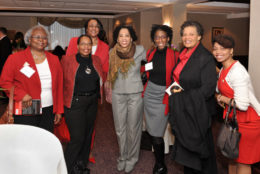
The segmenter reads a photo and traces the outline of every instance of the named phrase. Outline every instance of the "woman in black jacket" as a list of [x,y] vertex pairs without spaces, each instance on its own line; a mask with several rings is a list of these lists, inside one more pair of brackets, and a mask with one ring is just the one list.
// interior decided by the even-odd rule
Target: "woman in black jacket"
[[208,174],[217,174],[217,169],[211,127],[211,118],[215,111],[215,106],[214,95],[217,79],[214,59],[212,55],[200,42],[203,35],[203,28],[197,21],[186,21],[181,27],[181,35],[183,44],[185,48],[181,51],[178,62],[173,71],[172,77],[174,81],[179,84],[182,88],[174,88],[169,100],[170,112],[169,120],[176,138],[174,159],[180,164],[184,165],[184,174],[195,174],[199,173]]

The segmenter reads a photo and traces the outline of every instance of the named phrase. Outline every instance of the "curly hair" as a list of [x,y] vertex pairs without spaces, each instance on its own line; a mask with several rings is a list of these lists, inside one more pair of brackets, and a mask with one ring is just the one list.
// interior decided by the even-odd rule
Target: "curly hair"
[[172,28],[166,25],[163,25],[153,24],[150,35],[152,41],[155,43],[154,36],[155,38],[155,33],[159,30],[164,31],[169,39],[168,44],[171,45],[173,33]]
[[231,36],[227,35],[220,34],[216,36],[215,37],[212,41],[212,45],[214,45],[214,43],[218,43],[220,45],[225,48],[234,48],[235,44],[235,42],[233,38]]
[[115,45],[117,42],[118,36],[121,29],[126,29],[128,30],[133,41],[136,41],[138,39],[135,31],[132,26],[123,25],[119,25],[121,26],[116,27],[114,31],[113,32],[113,43],[114,41],[113,45]]
[[48,44],[49,44],[50,38],[50,34],[48,30],[42,25],[36,25],[32,27],[25,33],[24,40],[26,45],[27,45],[31,44],[29,42],[30,37],[31,39],[32,33],[33,31],[37,29],[41,29],[44,30],[47,36],[48,40]]
[[204,30],[202,26],[199,22],[195,21],[186,21],[182,24],[181,28],[180,35],[183,36],[183,32],[186,27],[195,27],[199,36],[201,36],[202,39],[204,32]]
[[84,25],[85,31],[87,33],[88,24],[91,20],[95,20],[98,24],[99,28],[98,38],[106,43],[108,43],[107,36],[106,38],[106,33],[100,20],[96,18],[91,18],[87,20]]

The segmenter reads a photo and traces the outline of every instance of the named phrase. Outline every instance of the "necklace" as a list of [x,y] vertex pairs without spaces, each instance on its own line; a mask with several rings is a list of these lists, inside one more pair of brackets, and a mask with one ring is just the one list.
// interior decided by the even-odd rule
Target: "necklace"
[[91,74],[91,70],[88,66],[87,64],[85,71],[86,74]]
[[34,59],[37,60],[42,60],[46,58],[46,56],[43,52],[43,55],[39,56],[35,54],[32,52],[31,52]]

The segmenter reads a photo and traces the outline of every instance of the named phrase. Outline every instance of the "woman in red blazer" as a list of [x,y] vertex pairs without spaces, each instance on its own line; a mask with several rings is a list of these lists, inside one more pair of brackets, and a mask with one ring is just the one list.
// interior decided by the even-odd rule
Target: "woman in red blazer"
[[38,99],[41,101],[42,109],[42,114],[38,115],[25,116],[23,115],[14,115],[14,123],[31,125],[40,127],[53,132],[53,125],[59,123],[63,110],[63,80],[62,69],[58,57],[44,50],[47,46],[49,36],[48,31],[41,26],[37,25],[28,30],[25,36],[25,41],[28,46],[24,51],[15,53],[9,56],[4,66],[0,80],[0,85],[2,88],[9,89],[13,86],[15,86],[14,97],[15,102],[22,102],[23,107],[26,108],[32,105],[32,99]]
[[[98,56],[100,58],[102,65],[103,70],[106,74],[108,72],[109,66],[109,47],[106,42],[107,42],[105,31],[104,31],[102,23],[96,18],[91,18],[87,20],[85,24],[85,30],[86,34],[90,36],[93,42],[92,49],[92,55]],[[77,41],[78,37],[75,37],[71,39],[67,50],[66,55],[71,55],[76,54],[78,50],[77,47]]]
[[63,73],[64,85],[64,96],[65,114],[65,118],[70,134],[71,139],[66,148],[65,153],[65,158],[67,166],[68,173],[78,173],[83,172],[87,174],[90,172],[86,166],[88,162],[94,125],[97,113],[98,103],[98,96],[101,95],[101,102],[102,100],[102,93],[104,78],[104,76],[101,64],[101,60],[96,55],[91,55],[91,51],[92,43],[90,36],[86,35],[81,35],[77,41],[78,49],[78,53],[70,56],[64,56],[61,61],[62,66],[64,74]]
[[[87,20],[84,27],[85,27],[85,30],[86,34],[90,36],[92,40],[93,43],[92,48],[92,55],[99,57],[105,77],[104,81],[106,81],[106,78],[109,67],[109,47],[107,44],[106,34],[103,28],[103,26],[99,19],[95,18],[91,18]],[[75,55],[78,51],[77,44],[78,37],[73,37],[70,41],[66,53],[67,56],[71,55]],[[91,153],[89,160],[94,163],[95,163],[95,158],[94,158]],[[95,134],[95,130],[93,133],[92,142],[92,146],[93,148]]]

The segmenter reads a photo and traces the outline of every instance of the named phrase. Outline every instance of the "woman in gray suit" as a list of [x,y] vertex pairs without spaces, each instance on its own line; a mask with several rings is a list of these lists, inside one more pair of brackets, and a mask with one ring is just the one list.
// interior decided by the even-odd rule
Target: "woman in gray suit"
[[134,30],[131,26],[118,26],[113,33],[113,38],[115,45],[111,50],[109,56],[109,66],[108,81],[110,82],[112,89],[112,105],[115,128],[117,136],[119,147],[119,155],[117,167],[118,172],[123,170],[127,173],[131,172],[139,158],[140,147],[142,127],[143,113],[143,101],[142,96],[143,87],[140,75],[140,71],[141,61],[146,58],[146,54],[145,49],[141,46],[134,43],[137,39],[136,34]]

